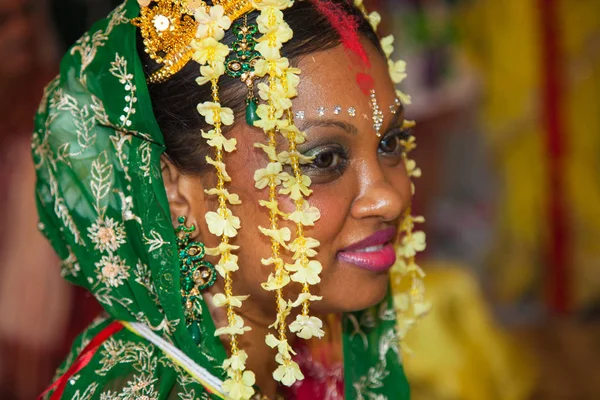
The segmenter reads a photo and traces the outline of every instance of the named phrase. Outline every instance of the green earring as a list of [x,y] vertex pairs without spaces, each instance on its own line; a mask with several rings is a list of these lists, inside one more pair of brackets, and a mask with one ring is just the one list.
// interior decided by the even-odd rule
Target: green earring
[[231,51],[226,60],[225,65],[227,75],[234,78],[238,78],[248,86],[248,95],[246,101],[246,120],[249,126],[254,126],[254,122],[259,119],[256,113],[258,106],[258,101],[255,96],[254,91],[254,81],[256,77],[254,74],[254,67],[258,59],[262,58],[259,52],[255,48],[257,43],[256,38],[258,31],[258,25],[248,23],[246,14],[242,21],[237,21],[233,26],[233,32],[236,38],[232,45]]
[[195,343],[199,345],[201,336],[199,323],[202,316],[202,296],[201,291],[214,285],[217,277],[217,273],[214,266],[210,263],[202,260],[206,253],[204,244],[199,242],[190,241],[190,236],[195,230],[195,226],[185,227],[186,218],[182,216],[178,218],[179,225],[176,229],[177,242],[179,250],[180,268],[180,279],[182,302],[186,319],[186,325]]

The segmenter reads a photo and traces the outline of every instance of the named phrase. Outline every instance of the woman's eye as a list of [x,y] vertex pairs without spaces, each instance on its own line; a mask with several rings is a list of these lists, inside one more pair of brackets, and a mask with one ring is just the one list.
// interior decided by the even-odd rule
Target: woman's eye
[[325,151],[315,155],[312,165],[315,168],[324,169],[328,169],[337,166],[340,162],[340,156],[331,151]]
[[401,155],[404,151],[404,146],[401,141],[408,139],[409,133],[406,131],[402,131],[398,130],[396,131],[392,131],[385,136],[379,143],[379,152],[383,154],[388,156],[392,156]]

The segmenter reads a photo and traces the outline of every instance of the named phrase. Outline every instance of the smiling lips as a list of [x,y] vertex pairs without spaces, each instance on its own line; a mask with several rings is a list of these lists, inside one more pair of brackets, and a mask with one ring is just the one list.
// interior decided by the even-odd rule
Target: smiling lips
[[338,260],[352,264],[360,268],[366,269],[375,272],[386,272],[393,266],[396,261],[396,253],[392,242],[396,238],[397,231],[394,227],[378,232],[371,236],[340,251],[337,255]]

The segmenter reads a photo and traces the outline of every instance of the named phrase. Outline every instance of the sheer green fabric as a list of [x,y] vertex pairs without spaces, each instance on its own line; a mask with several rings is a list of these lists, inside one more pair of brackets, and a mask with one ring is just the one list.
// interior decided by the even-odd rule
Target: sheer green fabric
[[[36,129],[33,136],[32,151],[38,179],[36,192],[41,228],[62,260],[62,273],[65,279],[90,291],[105,309],[109,317],[93,324],[75,343],[59,374],[67,369],[90,339],[113,320],[142,322],[214,375],[223,378],[221,365],[227,353],[218,339],[214,337],[215,326],[204,304],[201,328],[202,341],[197,347],[186,328],[180,294],[177,246],[160,169],[160,157],[165,148],[160,130],[154,117],[142,67],[136,50],[136,29],[129,21],[140,13],[137,0],[128,0],[81,38],[63,59],[60,76],[49,84],[36,117]],[[132,399],[147,395],[149,399],[188,399],[211,398],[202,387],[151,343],[124,329],[106,341],[95,354],[91,362],[70,381],[62,397],[72,399]],[[394,312],[390,296],[380,307],[344,317],[344,335],[346,399],[408,399],[408,386],[402,370],[395,331]]]

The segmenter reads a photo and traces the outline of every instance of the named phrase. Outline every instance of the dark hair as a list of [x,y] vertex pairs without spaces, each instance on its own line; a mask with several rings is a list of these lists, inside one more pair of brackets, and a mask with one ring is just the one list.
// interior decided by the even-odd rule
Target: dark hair
[[[205,156],[209,154],[210,148],[199,134],[200,130],[210,129],[197,111],[196,105],[209,99],[211,95],[210,85],[199,86],[196,82],[199,72],[199,65],[192,60],[181,71],[163,83],[149,84],[149,90],[155,116],[163,134],[167,149],[166,154],[179,170],[185,173],[200,173],[207,167]],[[342,39],[327,17],[320,12],[315,5],[314,1],[296,1],[292,7],[284,11],[284,18],[294,32],[293,39],[283,45],[282,55],[289,58],[291,63],[296,65],[303,56],[333,48],[340,44]],[[238,79],[224,75],[219,82],[221,103],[233,109],[237,120],[243,120],[247,87]],[[365,38],[381,52],[380,43],[370,24],[360,11],[347,0],[326,0],[356,21],[359,35]],[[138,50],[147,75],[161,68],[144,52],[141,36],[138,34]],[[230,29],[222,42],[229,45],[235,39]],[[248,23],[254,23],[259,14],[258,10],[248,14]]]

